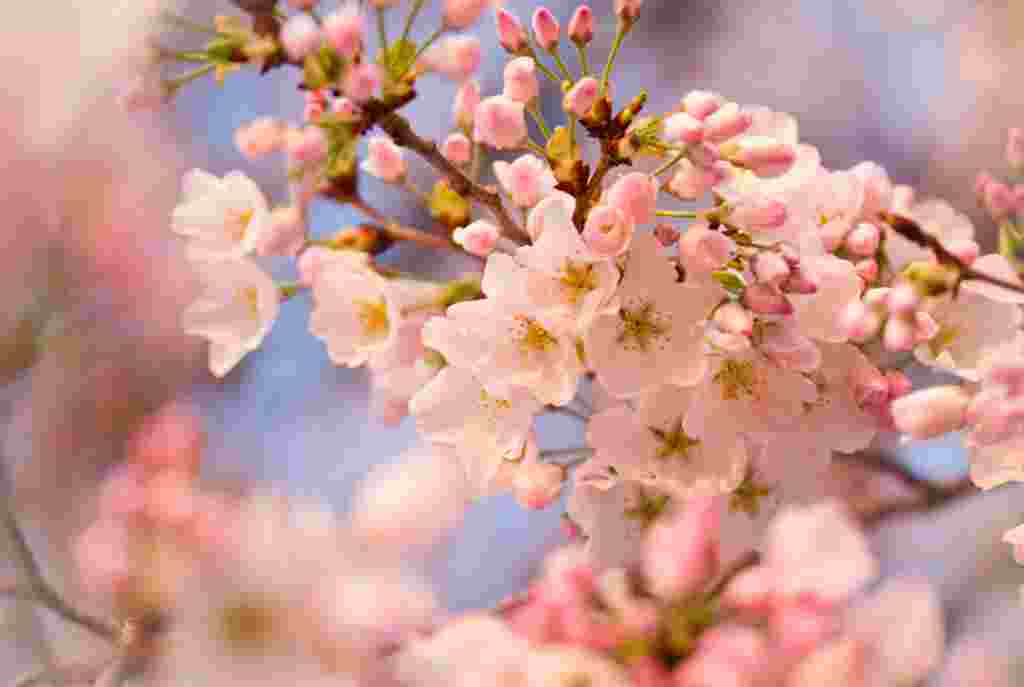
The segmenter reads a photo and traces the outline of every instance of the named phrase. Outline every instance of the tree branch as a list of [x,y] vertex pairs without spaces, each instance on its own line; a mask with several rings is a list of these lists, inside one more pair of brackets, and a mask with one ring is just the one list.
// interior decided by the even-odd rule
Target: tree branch
[[459,169],[444,157],[434,142],[426,140],[415,133],[407,119],[393,111],[381,115],[376,122],[392,139],[399,146],[411,150],[421,156],[438,171],[447,176],[452,188],[456,193],[473,199],[490,210],[500,226],[504,235],[518,239],[529,238],[524,229],[515,222],[505,209],[499,195],[474,182]]
[[984,282],[1018,293],[1024,294],[1024,286],[974,269],[949,252],[943,245],[939,239],[926,232],[914,221],[905,217],[889,213],[881,213],[880,218],[896,233],[922,248],[933,250],[940,263],[954,267],[957,271],[957,288],[963,280],[975,280]]

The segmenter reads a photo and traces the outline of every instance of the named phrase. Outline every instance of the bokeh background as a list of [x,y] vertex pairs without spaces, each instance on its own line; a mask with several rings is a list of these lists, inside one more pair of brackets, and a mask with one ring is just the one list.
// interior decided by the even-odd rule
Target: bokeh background
[[[249,162],[233,147],[232,132],[240,125],[267,114],[298,121],[303,104],[293,74],[281,69],[263,78],[248,70],[230,75],[223,89],[206,80],[185,89],[168,110],[125,114],[116,99],[131,81],[136,42],[148,29],[140,17],[146,2],[65,0],[59,13],[49,4],[16,3],[7,9],[0,60],[9,83],[0,95],[4,227],[0,260],[0,448],[15,477],[14,499],[54,578],[67,584],[68,542],[91,518],[95,491],[106,470],[123,455],[123,441],[143,415],[172,397],[192,401],[205,418],[209,435],[204,476],[212,481],[251,480],[346,510],[353,486],[373,464],[397,459],[416,439],[411,421],[387,427],[371,414],[365,372],[334,367],[306,327],[309,305],[304,297],[288,303],[263,347],[219,383],[206,372],[203,345],[180,334],[177,319],[197,287],[167,224],[184,170],[198,166],[220,175],[236,168],[251,174],[278,203],[287,200],[283,160]],[[945,198],[975,219],[979,235],[992,246],[994,229],[975,205],[971,184],[979,169],[1002,171],[1005,129],[1024,124],[1024,93],[1017,73],[1024,59],[1024,4],[959,0],[780,0],[776,2],[647,0],[642,19],[625,46],[615,80],[619,95],[648,89],[651,110],[667,109],[692,87],[716,90],[743,104],[762,104],[797,115],[803,139],[821,148],[825,164],[840,169],[867,158],[883,163],[895,180]],[[1024,520],[1024,493],[1008,487],[929,517],[900,520],[874,537],[888,571],[926,575],[940,586],[952,643],[965,636],[983,636],[998,654],[1024,658],[1024,617],[1016,592],[1024,577],[999,541],[1002,531]],[[478,504],[432,565],[444,598],[453,609],[492,604],[520,587],[548,549],[560,541],[559,508],[527,514],[508,498]],[[0,602],[0,680],[9,680],[33,661],[22,628],[42,619],[61,653],[92,650],[85,639],[16,603]],[[408,109],[421,134],[437,138],[448,132],[454,85],[426,76],[421,98]],[[898,450],[922,473],[949,476],[964,471],[964,453],[948,440]],[[364,178],[362,192],[375,205],[411,224],[426,222],[412,198]],[[488,19],[477,28],[485,53],[481,79],[485,93],[499,90],[504,59]],[[444,262],[418,251],[395,250],[388,260],[419,273],[456,274],[472,263]],[[314,206],[313,227],[324,234],[361,219],[348,209],[325,203]],[[231,9],[226,0],[179,2],[181,12],[201,22]],[[614,29],[609,0],[592,0],[597,15],[608,15],[591,55],[602,62]],[[573,445],[575,428],[554,420],[541,428],[548,445]],[[504,5],[526,19],[534,6],[523,0],[510,0]],[[548,4],[565,22],[575,3],[553,0]],[[199,39],[174,31],[164,41],[194,47]],[[413,163],[414,177],[424,187],[433,179],[424,165]],[[420,36],[436,26],[436,7],[419,23]],[[559,107],[554,99],[546,105],[551,120]],[[274,266],[287,279],[290,265]]]

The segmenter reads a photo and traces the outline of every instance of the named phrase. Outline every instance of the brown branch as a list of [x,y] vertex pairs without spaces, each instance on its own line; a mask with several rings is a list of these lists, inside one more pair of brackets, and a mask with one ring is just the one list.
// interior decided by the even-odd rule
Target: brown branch
[[938,238],[926,232],[914,221],[905,217],[889,213],[881,213],[880,217],[896,233],[922,248],[932,250],[940,263],[953,267],[957,270],[957,282],[955,289],[959,287],[960,282],[967,280],[975,280],[984,282],[1018,293],[1024,294],[1024,286],[974,269],[962,261],[946,249]]
[[505,236],[521,240],[529,238],[524,229],[515,222],[505,209],[499,195],[474,182],[465,174],[443,156],[435,143],[421,137],[415,133],[407,119],[393,111],[381,115],[376,122],[392,139],[399,146],[411,150],[419,155],[448,178],[452,189],[460,195],[471,198],[488,208],[498,222]]

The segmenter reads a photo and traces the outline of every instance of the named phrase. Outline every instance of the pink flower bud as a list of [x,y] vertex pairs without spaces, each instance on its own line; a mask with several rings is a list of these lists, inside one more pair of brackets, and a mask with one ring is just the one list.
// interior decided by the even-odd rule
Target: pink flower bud
[[881,233],[876,225],[869,223],[860,223],[846,236],[845,241],[846,248],[855,255],[865,257],[872,256],[877,252],[881,237]]
[[735,137],[745,132],[752,124],[752,115],[748,112],[742,111],[737,103],[729,102],[721,107],[705,118],[705,140],[712,143],[719,143]]
[[778,290],[766,284],[756,283],[744,289],[742,301],[745,306],[755,313],[770,315],[790,315],[793,311],[793,307],[789,300]]
[[855,263],[854,268],[860,278],[866,283],[872,283],[877,280],[879,273],[879,266],[877,261],[873,258],[866,258]]
[[576,206],[576,201],[573,196],[555,189],[528,214],[526,230],[534,244],[547,231],[550,226],[562,225],[573,216]]
[[670,247],[676,244],[679,240],[681,235],[680,231],[670,224],[666,223],[658,223],[654,229],[654,236],[663,247]]
[[860,301],[854,301],[848,305],[840,315],[840,323],[842,331],[851,339],[855,341],[865,341],[874,337],[881,328],[883,322],[880,314]]
[[1006,159],[1008,163],[1012,168],[1016,169],[1024,167],[1024,130],[1017,128],[1011,128],[1008,133],[1006,149]]
[[889,396],[894,399],[904,396],[911,392],[913,388],[912,382],[903,372],[893,369],[885,372],[885,376],[889,389]]
[[690,92],[682,99],[681,104],[684,111],[699,120],[704,120],[710,115],[717,111],[725,102],[719,95],[708,91],[695,91]]
[[369,62],[364,62],[359,64],[351,65],[348,70],[344,81],[343,88],[345,95],[357,103],[363,103],[368,101],[376,94],[381,82],[380,68],[376,64]]
[[667,521],[656,523],[645,540],[643,566],[646,579],[655,595],[666,600],[679,598],[698,591],[717,573],[719,563],[718,554],[718,542],[720,522],[720,510],[713,499],[704,498],[689,501],[683,510]]
[[730,213],[730,218],[734,223],[757,232],[769,232],[782,226],[788,218],[788,209],[785,203],[777,199],[752,195],[744,197]]
[[592,254],[602,258],[610,258],[624,253],[630,244],[634,231],[635,225],[627,215],[617,208],[603,204],[596,207],[591,210],[587,219],[582,236],[585,243]]
[[468,252],[474,255],[485,257],[494,251],[500,236],[498,228],[491,223],[483,220],[478,220],[466,226],[457,228],[452,236],[453,241],[464,248]]
[[707,274],[722,267],[732,256],[735,249],[735,243],[728,237],[716,231],[712,231],[705,224],[695,224],[688,227],[686,231],[679,240],[679,255],[684,267],[688,273]]
[[294,60],[302,60],[320,47],[323,38],[319,25],[309,14],[295,14],[290,17],[281,28],[280,35],[280,41],[289,57]]
[[563,100],[563,106],[565,110],[579,117],[585,117],[591,110],[599,95],[600,87],[598,80],[592,77],[585,77],[576,83],[566,94]]
[[763,251],[756,254],[752,259],[752,268],[757,281],[773,285],[777,287],[790,277],[791,271],[789,265],[781,255],[773,251]]
[[912,319],[905,317],[891,317],[886,321],[883,336],[883,344],[889,352],[899,352],[910,351],[916,345],[917,341],[914,323]]
[[712,320],[716,326],[727,332],[748,337],[753,333],[753,319],[749,311],[736,302],[728,302],[716,309]]
[[528,43],[526,34],[522,25],[516,17],[503,9],[499,8],[496,13],[496,22],[499,41],[505,50],[512,54],[518,55],[527,47]]
[[682,111],[672,115],[663,122],[665,140],[671,143],[678,143],[693,144],[701,142],[704,134],[702,121]]
[[327,140],[325,134],[319,127],[310,125],[299,129],[288,129],[285,134],[285,147],[289,160],[302,163],[314,163],[323,159],[327,153]]
[[605,203],[621,210],[637,226],[650,223],[654,218],[658,189],[655,180],[647,174],[635,172],[623,176],[608,189],[604,199]]
[[476,80],[470,80],[462,84],[456,93],[453,110],[455,122],[458,127],[468,131],[472,129],[474,123],[476,110],[481,101],[480,85]]
[[466,29],[477,21],[485,8],[490,4],[491,0],[445,0],[444,11],[444,21],[447,26],[457,29]]
[[891,405],[892,416],[898,430],[916,439],[930,439],[959,429],[964,426],[966,411],[971,398],[962,387],[950,385],[933,387],[915,392],[894,400]]
[[530,57],[519,57],[509,62],[506,66],[504,72],[504,95],[513,100],[527,104],[534,100],[539,95],[539,87],[534,60]]
[[396,184],[403,182],[407,172],[407,166],[401,149],[388,138],[384,136],[377,136],[368,141],[368,156],[360,167],[367,173],[378,178],[387,183]]
[[705,169],[685,159],[678,163],[677,168],[667,187],[668,192],[683,200],[695,201],[711,190],[711,188],[722,180],[722,176],[716,168]]
[[890,312],[900,315],[909,315],[921,304],[921,297],[916,288],[908,282],[902,282],[889,290],[886,300],[886,305]]
[[557,182],[546,163],[535,156],[527,154],[522,156],[510,164],[503,161],[496,161],[493,166],[495,174],[500,184],[511,197],[513,204],[519,207],[530,208],[534,206],[553,190]]
[[441,152],[448,161],[459,166],[468,164],[472,158],[472,143],[463,133],[453,133],[444,142],[441,148]]
[[639,15],[644,0],[615,0],[614,5],[615,14],[623,21],[630,22],[635,22]]
[[520,147],[527,138],[527,130],[525,116],[525,105],[504,96],[493,96],[483,100],[476,109],[474,125],[474,139],[497,149],[515,149]]
[[477,38],[470,36],[450,36],[428,50],[423,59],[424,64],[429,68],[439,72],[457,83],[463,82],[471,78],[479,68],[482,58],[481,46]]
[[738,141],[727,156],[734,163],[752,171],[758,176],[764,178],[769,178],[782,175],[790,170],[796,158],[794,148],[773,138],[762,136],[746,136]]
[[977,173],[974,183],[974,192],[980,201],[984,198],[988,185],[996,181],[992,174],[987,171],[982,171]]
[[550,505],[557,498],[565,479],[565,469],[561,466],[550,463],[524,461],[517,470],[513,486],[513,493],[518,503],[523,507],[529,509],[541,509]]
[[866,291],[863,298],[864,304],[868,307],[879,310],[884,310],[888,308],[887,301],[892,288],[886,287],[870,289]]
[[986,209],[995,222],[1000,222],[1007,217],[1014,209],[1015,202],[1013,193],[1007,185],[1001,182],[993,181],[985,186],[983,201]]
[[578,45],[583,46],[588,45],[592,40],[594,36],[594,26],[595,22],[593,13],[589,6],[585,5],[580,5],[575,11],[568,26],[568,35],[571,40]]
[[549,52],[555,50],[559,44],[560,34],[560,24],[549,9],[545,7],[539,7],[534,13],[532,19],[532,28],[538,43],[542,48]]
[[284,130],[283,125],[279,120],[268,117],[263,117],[255,120],[237,129],[234,138],[235,145],[243,155],[250,159],[255,159],[280,150],[284,142]]
[[783,290],[790,293],[795,293],[804,295],[808,295],[816,293],[819,287],[817,280],[809,275],[798,266],[792,269],[792,273],[790,277],[783,286]]
[[323,32],[329,44],[342,56],[347,59],[351,59],[361,52],[363,45],[364,26],[363,17],[357,4],[349,2],[343,5],[336,11],[326,17],[323,22]]
[[306,231],[306,226],[304,214],[300,209],[294,206],[283,206],[274,209],[271,213],[269,230],[262,233],[256,243],[256,253],[262,256],[296,256],[305,243]]

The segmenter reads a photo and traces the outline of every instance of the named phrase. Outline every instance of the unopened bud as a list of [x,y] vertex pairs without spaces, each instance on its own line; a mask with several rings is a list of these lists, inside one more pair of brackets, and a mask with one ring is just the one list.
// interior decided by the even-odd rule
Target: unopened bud
[[848,250],[855,255],[864,257],[873,256],[876,252],[880,243],[881,233],[876,225],[869,223],[859,223],[845,238],[845,244]]
[[534,60],[530,57],[520,57],[510,61],[506,66],[504,72],[504,89],[503,94],[510,99],[526,104],[534,100],[539,95],[539,87]]
[[747,131],[752,124],[752,115],[748,112],[742,111],[737,103],[729,102],[705,118],[705,140],[712,143],[719,143],[735,137]]
[[793,307],[789,300],[778,290],[766,284],[757,283],[747,287],[744,291],[742,299],[743,304],[752,311],[759,314],[776,315],[787,315],[793,313]]
[[594,16],[592,11],[588,5],[580,5],[575,11],[568,26],[568,37],[575,43],[580,46],[584,46],[590,43],[594,36]]
[[525,30],[517,18],[506,10],[499,8],[496,13],[496,22],[499,41],[505,50],[514,55],[518,55],[526,49],[528,44]]
[[442,155],[450,162],[459,166],[467,164],[471,161],[472,155],[472,144],[468,138],[462,133],[453,133],[444,142],[441,149]]
[[576,83],[566,94],[563,100],[563,106],[566,111],[582,118],[589,114],[599,95],[600,87],[598,80],[592,77],[585,77]]
[[540,7],[535,12],[532,19],[532,27],[538,44],[544,49],[549,52],[556,50],[560,39],[560,24],[549,9],[545,7]]

